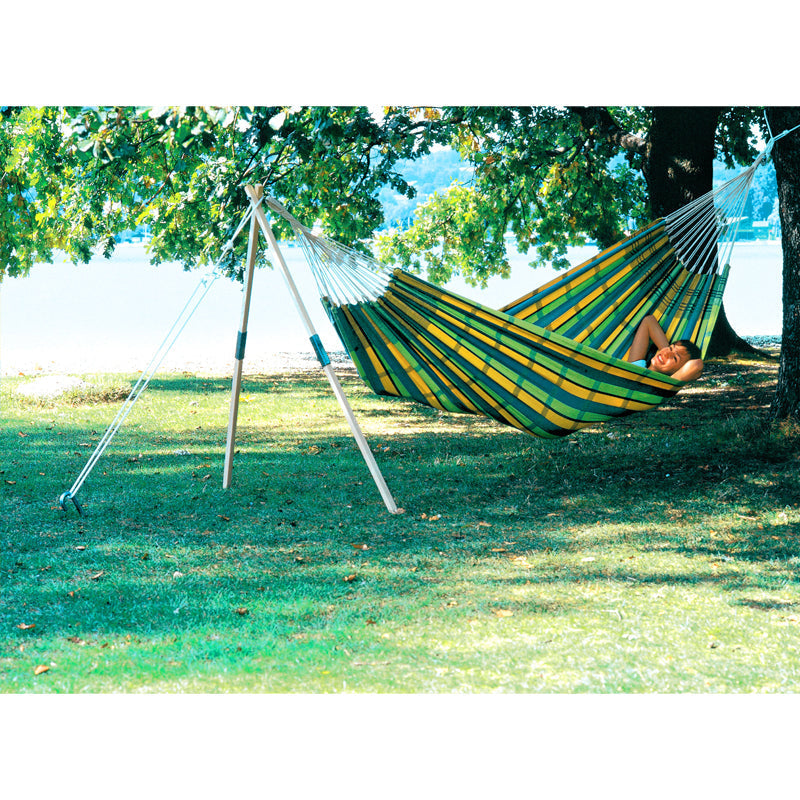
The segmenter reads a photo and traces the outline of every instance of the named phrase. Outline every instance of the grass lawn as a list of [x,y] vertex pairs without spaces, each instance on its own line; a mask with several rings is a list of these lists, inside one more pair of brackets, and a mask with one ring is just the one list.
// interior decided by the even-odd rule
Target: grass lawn
[[115,413],[133,376],[82,376],[91,384],[51,401],[35,401],[17,392],[30,376],[2,380],[0,555],[0,693],[792,693],[800,690],[800,432],[796,426],[770,427],[765,421],[777,374],[777,362],[732,360],[709,363],[703,379],[663,407],[557,441],[539,440],[480,418],[446,415],[401,401],[376,398],[346,368],[337,371],[403,515],[388,515],[322,373],[292,373],[245,377],[232,490],[220,489],[230,389],[228,378],[173,373],[156,377],[78,495],[88,515],[58,509],[57,497],[69,488]]

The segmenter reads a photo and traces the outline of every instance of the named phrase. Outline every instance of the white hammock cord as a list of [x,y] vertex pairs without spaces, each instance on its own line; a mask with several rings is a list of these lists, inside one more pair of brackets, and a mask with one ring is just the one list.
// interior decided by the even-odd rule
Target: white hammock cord
[[[696,262],[702,265],[709,261],[712,249],[719,244],[719,250],[716,261],[718,273],[722,271],[729,261],[745,206],[749,190],[756,170],[769,156],[776,142],[800,128],[800,124],[774,135],[765,110],[764,117],[769,137],[764,149],[756,158],[752,165],[728,182],[684,206],[666,217],[667,230],[680,258],[690,263]],[[716,236],[710,236],[716,227]]]
[[721,272],[727,264],[755,172],[765,159],[768,151],[764,150],[751,165],[737,176],[668,215],[665,219],[667,231],[679,257],[690,269],[694,265],[697,271],[711,271],[711,252],[721,244],[716,260],[716,272]]
[[372,257],[333,240],[316,235],[293,216],[282,204],[272,197],[265,197],[264,202],[266,206],[289,222],[305,254],[321,297],[328,298],[337,305],[354,304],[371,301],[382,295],[393,270]]

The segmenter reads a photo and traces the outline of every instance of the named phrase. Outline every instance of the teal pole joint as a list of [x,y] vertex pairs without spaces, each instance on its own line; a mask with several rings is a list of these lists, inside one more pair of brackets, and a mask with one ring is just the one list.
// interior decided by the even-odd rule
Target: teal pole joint
[[309,338],[320,364],[323,368],[331,363],[318,335],[315,334]]

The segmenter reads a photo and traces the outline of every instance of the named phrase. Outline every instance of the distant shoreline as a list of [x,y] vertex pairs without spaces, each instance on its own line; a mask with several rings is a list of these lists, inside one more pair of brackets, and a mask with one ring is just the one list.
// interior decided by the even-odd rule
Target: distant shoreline
[[[1,376],[5,378],[18,376],[35,377],[50,375],[135,374],[146,368],[147,364],[127,361],[110,364],[101,371],[94,368],[80,369],[63,369],[55,362],[43,364],[32,361],[28,363],[0,364]],[[244,375],[276,374],[319,369],[319,363],[314,353],[310,352],[280,352],[258,355],[244,360]],[[172,363],[158,371],[164,374],[188,372],[204,377],[229,377],[233,371],[233,359],[188,359],[179,364]],[[745,341],[757,348],[780,348],[781,336],[742,336]],[[328,355],[334,368],[355,368],[353,363],[346,351],[329,351]]]
[[[18,376],[33,377],[50,375],[136,374],[148,368],[148,362],[128,358],[113,360],[101,370],[97,369],[94,360],[92,365],[71,364],[69,369],[65,369],[55,361],[45,363],[35,360],[16,361],[9,364],[0,363],[0,374],[4,378]],[[320,367],[314,352],[278,352],[244,357],[244,375],[270,374],[312,370]],[[233,356],[226,358],[208,358],[186,359],[179,362],[169,361],[157,371],[161,374],[169,374],[189,372],[203,376],[224,377],[233,375]],[[346,351],[329,351],[328,355],[334,367],[354,367],[353,363]]]

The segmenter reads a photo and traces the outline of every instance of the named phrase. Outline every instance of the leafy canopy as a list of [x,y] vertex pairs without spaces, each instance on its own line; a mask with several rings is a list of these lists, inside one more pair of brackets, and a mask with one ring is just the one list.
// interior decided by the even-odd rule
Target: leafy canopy
[[[25,274],[35,262],[50,261],[57,248],[75,262],[87,262],[96,249],[111,256],[117,234],[146,224],[152,235],[148,250],[152,261],[179,260],[187,268],[217,262],[247,205],[243,185],[259,182],[307,225],[314,225],[343,242],[366,250],[384,221],[379,194],[386,186],[409,199],[416,191],[403,176],[401,166],[439,146],[451,146],[470,167],[467,174],[417,207],[410,227],[381,234],[377,242],[380,257],[443,282],[456,273],[479,285],[492,275],[509,273],[505,237],[512,233],[519,251],[531,253],[532,262],[564,266],[567,247],[593,239],[604,247],[650,219],[643,170],[652,110],[639,107],[588,109],[541,107],[387,107],[377,114],[365,107],[197,107],[157,108],[112,107],[0,108],[0,276]],[[753,159],[752,125],[759,117],[753,108],[732,108],[721,114],[717,135],[718,156],[730,166]],[[221,263],[229,274],[240,274],[245,236]],[[288,232],[285,224],[277,220],[278,235]]]
[[[651,109],[634,107],[601,110],[542,107],[500,108],[447,108],[437,110],[440,125],[449,132],[449,142],[473,168],[469,181],[457,182],[419,206],[412,226],[379,238],[380,255],[413,270],[427,269],[432,279],[443,282],[457,271],[470,283],[483,285],[489,276],[509,273],[504,237],[513,234],[518,251],[531,254],[532,265],[568,266],[565,256],[569,246],[585,244],[590,238],[604,248],[618,241],[628,232],[651,220],[647,185],[644,176],[648,133],[653,122]],[[735,108],[723,111],[717,133],[717,156],[728,166],[750,162],[755,155],[752,126],[759,118],[755,109]]]
[[[188,268],[218,261],[248,202],[242,188],[247,183],[264,183],[265,191],[283,201],[300,219],[316,224],[346,243],[357,244],[368,238],[383,219],[377,192],[385,185],[410,196],[414,191],[395,168],[397,160],[414,158],[426,152],[437,139],[429,121],[412,110],[396,109],[377,121],[366,107],[320,107],[144,108],[122,107],[82,108],[0,108],[0,276],[25,274],[36,261],[50,261],[56,248],[76,263],[88,261],[96,247],[108,256],[114,251],[115,235],[146,223],[152,234],[149,250],[152,261],[179,260]],[[231,274],[239,271],[244,242],[240,242],[222,264]]]

